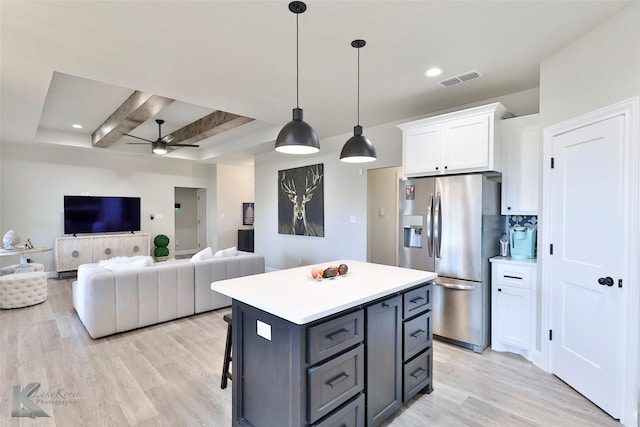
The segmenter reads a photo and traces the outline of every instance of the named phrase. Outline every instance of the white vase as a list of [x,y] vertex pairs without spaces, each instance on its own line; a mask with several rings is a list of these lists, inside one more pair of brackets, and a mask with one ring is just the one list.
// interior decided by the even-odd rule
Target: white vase
[[20,237],[15,231],[11,229],[3,236],[3,244],[5,249],[11,249],[15,247],[20,241]]

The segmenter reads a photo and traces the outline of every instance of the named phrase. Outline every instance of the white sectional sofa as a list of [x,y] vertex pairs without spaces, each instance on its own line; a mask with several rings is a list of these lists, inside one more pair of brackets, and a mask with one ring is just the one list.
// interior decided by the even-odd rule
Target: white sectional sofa
[[78,269],[77,280],[72,283],[73,305],[80,319],[92,338],[97,338],[227,306],[232,303],[227,297],[212,291],[209,286],[215,281],[265,272],[265,262],[263,256],[238,251],[237,255],[215,258],[168,261],[140,267],[110,269],[100,264],[83,264]]

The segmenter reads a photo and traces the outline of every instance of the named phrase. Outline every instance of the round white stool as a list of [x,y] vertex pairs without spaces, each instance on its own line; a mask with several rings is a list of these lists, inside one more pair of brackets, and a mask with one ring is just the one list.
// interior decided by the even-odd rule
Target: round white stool
[[[28,265],[33,267],[35,271],[20,272],[21,267],[20,264],[5,267],[0,270],[0,309],[8,309],[25,307],[41,303],[47,299],[47,275],[42,264],[33,263]],[[18,272],[12,272],[17,270]]]

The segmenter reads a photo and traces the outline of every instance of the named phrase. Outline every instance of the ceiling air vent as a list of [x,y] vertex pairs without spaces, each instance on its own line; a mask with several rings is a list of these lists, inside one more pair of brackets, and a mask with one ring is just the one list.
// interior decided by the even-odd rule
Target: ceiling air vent
[[481,74],[477,71],[470,71],[454,77],[443,80],[439,82],[441,86],[446,87],[452,86],[461,83],[481,77]]
[[440,81],[440,83],[443,87],[446,87],[454,85],[463,82],[456,77],[455,77]]

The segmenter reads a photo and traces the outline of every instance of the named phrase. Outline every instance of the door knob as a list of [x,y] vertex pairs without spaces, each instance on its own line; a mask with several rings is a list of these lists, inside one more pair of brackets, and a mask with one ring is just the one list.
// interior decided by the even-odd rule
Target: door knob
[[612,278],[611,277],[607,277],[605,278],[599,278],[598,281],[599,284],[604,286],[605,285],[610,287],[613,286],[614,282]]

